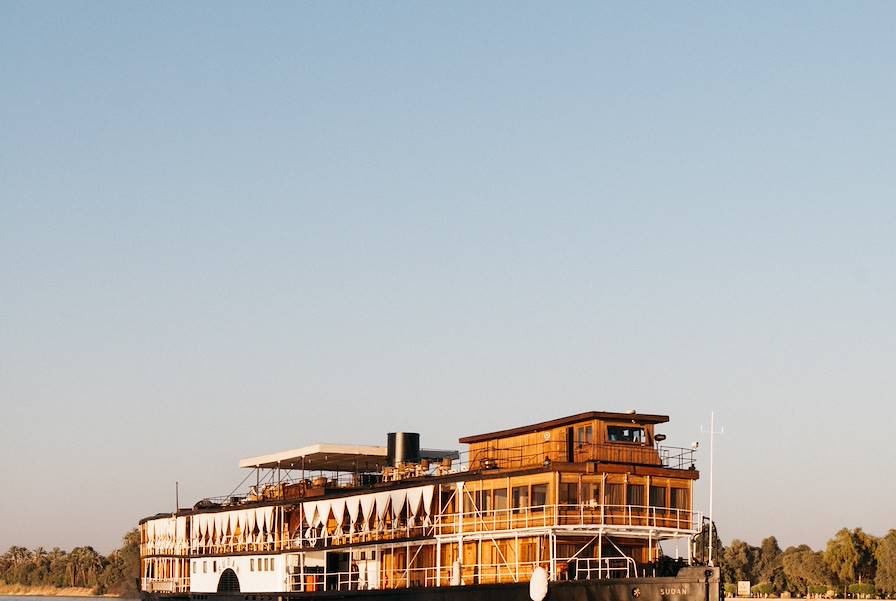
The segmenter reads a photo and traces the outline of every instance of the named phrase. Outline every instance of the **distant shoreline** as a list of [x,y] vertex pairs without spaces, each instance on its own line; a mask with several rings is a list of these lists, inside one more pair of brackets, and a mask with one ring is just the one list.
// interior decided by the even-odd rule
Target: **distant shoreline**
[[36,596],[55,597],[87,597],[91,598],[116,597],[116,595],[97,595],[93,593],[91,588],[76,587],[31,586],[15,584],[0,584],[0,597]]

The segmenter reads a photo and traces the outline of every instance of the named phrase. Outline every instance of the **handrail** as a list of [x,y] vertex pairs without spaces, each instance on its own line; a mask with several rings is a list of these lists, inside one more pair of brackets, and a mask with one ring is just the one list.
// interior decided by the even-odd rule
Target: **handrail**
[[175,555],[198,554],[209,555],[242,552],[258,553],[348,545],[397,540],[420,537],[433,537],[462,534],[491,533],[533,528],[592,529],[596,527],[618,527],[655,529],[670,533],[695,533],[702,520],[702,512],[673,508],[643,505],[612,505],[581,503],[577,504],[555,504],[436,514],[427,522],[420,520],[398,520],[388,523],[375,523],[364,529],[357,525],[353,532],[351,527],[339,536],[323,527],[313,533],[314,539],[305,538],[305,533],[289,539],[284,532],[274,532],[260,539],[256,537],[235,537],[228,535],[217,541],[203,545],[198,539],[192,539],[189,545],[180,545],[140,543],[141,555]]
[[623,557],[583,558],[576,558],[573,560],[575,567],[575,574],[569,577],[576,579],[591,579],[595,573],[597,579],[616,577],[623,578],[631,577],[632,575],[637,573],[637,566],[632,557],[625,556]]

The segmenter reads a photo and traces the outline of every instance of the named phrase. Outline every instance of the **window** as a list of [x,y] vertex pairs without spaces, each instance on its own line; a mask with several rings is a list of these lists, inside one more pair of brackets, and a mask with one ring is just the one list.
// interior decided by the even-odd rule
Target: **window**
[[443,490],[441,494],[440,503],[443,513],[455,513],[455,496],[453,490]]
[[678,509],[688,509],[689,502],[688,501],[688,490],[681,488],[672,488],[670,498],[670,507]]
[[596,505],[600,503],[600,483],[583,483],[582,488],[582,503],[592,505]]
[[532,506],[538,511],[543,511],[546,504],[547,506],[547,500],[548,484],[533,484],[531,490],[531,494]]
[[562,505],[574,505],[579,503],[578,496],[578,485],[574,482],[563,482],[560,484],[559,495],[559,503]]
[[605,486],[605,492],[606,496],[605,501],[605,505],[611,505],[620,506],[624,504],[624,499],[623,484],[615,484],[607,483]]
[[640,484],[629,483],[627,489],[627,504],[633,506],[644,506],[644,486]]
[[590,445],[593,441],[593,430],[591,425],[586,426],[576,427],[576,443],[578,448],[581,448],[587,445]]
[[512,488],[512,501],[514,510],[520,509],[529,505],[529,495],[528,486],[518,486]]
[[463,512],[466,514],[473,514],[476,510],[475,496],[477,493],[471,490],[464,489],[463,496]]
[[666,488],[663,486],[657,486],[651,485],[650,488],[649,505],[655,507],[666,507]]
[[208,569],[207,561],[203,561],[203,573],[207,573],[207,567]]
[[645,440],[644,429],[640,427],[622,426],[608,426],[607,430],[609,442],[643,443]]
[[255,560],[254,558],[250,558],[250,571],[254,571],[255,565]]
[[488,490],[483,490],[481,496],[481,502],[480,509],[483,513],[487,515],[492,508],[492,501],[491,503],[492,495],[492,491]]
[[213,561],[212,564],[212,572],[215,573],[217,572],[216,561]]
[[192,563],[191,561],[192,567],[192,573],[195,574],[197,573],[197,562],[193,561]]
[[494,509],[497,511],[502,510],[506,510],[508,507],[507,489],[501,488],[503,489],[496,489],[494,492]]

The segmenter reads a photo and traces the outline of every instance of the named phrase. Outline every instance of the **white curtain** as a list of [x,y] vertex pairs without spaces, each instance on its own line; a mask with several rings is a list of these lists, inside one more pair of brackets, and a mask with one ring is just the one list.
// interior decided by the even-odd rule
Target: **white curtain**
[[382,522],[390,496],[390,492],[382,492],[378,493],[373,493],[376,500],[376,512],[378,520]]
[[393,519],[393,525],[395,519],[399,516],[406,503],[407,495],[407,488],[390,492],[391,507],[391,511]]
[[433,484],[428,486],[422,487],[422,511],[424,516],[423,519],[423,526],[427,527],[431,525],[432,504],[435,488]]
[[420,511],[420,504],[423,493],[422,487],[418,487],[416,488],[408,489],[407,495],[409,510],[409,516],[417,515]]
[[182,550],[187,540],[186,516],[180,516],[176,518],[176,528],[177,548]]
[[343,535],[342,525],[346,507],[346,503],[345,499],[337,499],[332,502],[332,508],[333,514],[336,524],[334,535]]
[[214,516],[214,530],[213,541],[218,544],[222,543],[223,537],[223,517],[222,513],[215,513]]
[[318,501],[317,507],[318,515],[318,519],[319,523],[326,527],[329,517],[331,507],[333,502],[331,501]]
[[240,542],[246,542],[246,538],[247,516],[247,510],[243,510],[238,513],[238,518],[237,520],[240,533]]
[[272,542],[275,530],[274,515],[274,507],[267,507],[265,513],[265,522],[268,535],[267,540],[268,542]]
[[251,541],[251,536],[256,528],[257,520],[257,509],[251,509],[247,511],[247,525],[248,535],[247,540]]
[[423,487],[423,511],[428,515],[432,513],[432,509],[431,508],[434,495],[435,487],[434,485],[431,485]]
[[359,511],[359,497],[349,497],[346,501],[346,508],[348,512],[349,516],[350,526],[350,533],[355,533],[355,524],[357,520]]
[[309,527],[313,527],[316,523],[315,519],[317,511],[317,502],[305,502],[302,506],[304,517]]
[[369,532],[369,522],[372,517],[375,500],[375,495],[371,493],[372,494],[366,494],[359,497],[359,501],[361,509],[362,519],[362,532]]

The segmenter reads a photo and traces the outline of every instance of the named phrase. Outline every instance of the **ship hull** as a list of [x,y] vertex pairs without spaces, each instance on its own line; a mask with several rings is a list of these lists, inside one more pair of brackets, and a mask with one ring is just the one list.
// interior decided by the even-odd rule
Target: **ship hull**
[[[343,601],[530,601],[529,587],[527,583],[469,585],[464,586],[399,589],[357,590],[305,592],[242,592],[178,594],[141,592],[142,601],[307,601],[315,599]],[[702,567],[683,568],[675,577],[657,577],[559,581],[551,582],[544,601],[721,601],[722,596],[718,568]]]

